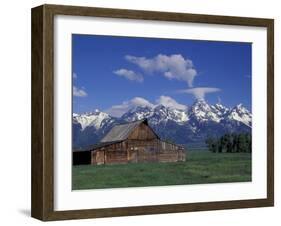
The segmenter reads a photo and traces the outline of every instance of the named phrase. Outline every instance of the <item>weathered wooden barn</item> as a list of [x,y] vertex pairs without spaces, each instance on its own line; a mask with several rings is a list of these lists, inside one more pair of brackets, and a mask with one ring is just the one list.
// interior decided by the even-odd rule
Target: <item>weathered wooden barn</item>
[[172,162],[185,161],[186,155],[186,151],[182,146],[161,140],[158,136],[148,124],[147,119],[114,126],[101,141],[100,143],[82,150],[74,150],[73,155],[73,165],[86,164],[91,164],[95,165],[108,164],[131,163],[148,162]]

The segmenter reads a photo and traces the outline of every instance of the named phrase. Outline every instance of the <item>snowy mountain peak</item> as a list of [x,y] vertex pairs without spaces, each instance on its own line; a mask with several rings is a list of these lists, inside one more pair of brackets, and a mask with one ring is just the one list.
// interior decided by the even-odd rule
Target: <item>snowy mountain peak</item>
[[218,115],[216,111],[214,111],[213,107],[208,104],[205,100],[201,99],[195,101],[191,108],[189,112],[190,118],[191,118],[196,121],[201,122],[209,121],[213,121],[218,123],[221,120],[220,115]]
[[219,103],[216,103],[214,106],[216,109],[225,111],[226,110],[230,110],[228,108]]
[[211,107],[214,112],[221,117],[223,117],[229,110],[230,109],[226,107],[219,103],[216,104],[212,106]]
[[131,122],[132,121],[141,120],[145,118],[149,118],[153,113],[153,111],[151,107],[145,106],[138,106],[133,108],[132,108],[124,114],[122,115],[121,119],[127,121]]
[[238,111],[242,113],[251,113],[242,105],[244,104],[239,103],[241,104],[236,105],[232,110],[234,110]]
[[99,129],[100,128],[102,124],[105,119],[110,119],[110,117],[107,113],[101,112],[100,111],[96,109],[94,112],[90,112],[83,114],[77,114],[73,113],[73,120],[81,124],[81,130],[84,130],[86,127],[93,126],[97,129]]
[[210,111],[210,106],[206,101],[202,99],[199,99],[195,101],[191,107],[193,110],[198,111]]
[[154,108],[154,113],[164,115],[162,116],[166,116],[166,115],[170,113],[168,112],[172,110],[168,108],[161,104],[157,106]]
[[252,115],[242,104],[238,104],[238,105],[232,108],[229,112],[227,116],[227,119],[230,120],[234,120],[242,123],[250,127],[252,126]]

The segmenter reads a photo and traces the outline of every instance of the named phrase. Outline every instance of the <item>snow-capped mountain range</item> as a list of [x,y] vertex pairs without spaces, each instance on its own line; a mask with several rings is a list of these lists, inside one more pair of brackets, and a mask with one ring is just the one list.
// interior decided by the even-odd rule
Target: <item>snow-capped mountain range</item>
[[139,120],[146,118],[149,124],[162,139],[166,139],[181,144],[199,143],[203,144],[206,138],[211,135],[219,136],[229,132],[251,132],[252,120],[252,114],[241,104],[238,105],[232,108],[227,108],[221,104],[209,105],[206,101],[201,99],[194,102],[195,103],[185,110],[176,109],[159,105],[153,107],[145,106],[138,106],[131,109],[124,114],[119,118],[113,117],[106,113],[98,110],[83,114],[73,114],[73,147],[84,147],[96,143],[115,125],[121,123]]

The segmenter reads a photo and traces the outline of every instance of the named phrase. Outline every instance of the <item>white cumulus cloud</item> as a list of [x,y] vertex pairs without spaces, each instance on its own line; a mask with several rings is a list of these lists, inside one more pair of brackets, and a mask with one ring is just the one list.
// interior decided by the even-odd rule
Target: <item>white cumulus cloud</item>
[[74,71],[73,74],[73,79],[77,79],[77,75]]
[[154,107],[154,105],[147,100],[141,97],[136,97],[128,101],[125,101],[118,105],[113,105],[110,109],[106,110],[107,113],[111,115],[116,117],[120,117],[129,110],[133,108],[134,107],[140,106],[144,107],[148,106],[149,107]]
[[168,96],[160,96],[156,101],[157,104],[162,104],[163,106],[175,109],[186,110],[187,108],[188,107],[182,104],[179,104],[177,101],[172,98]]
[[123,69],[115,70],[113,73],[119,76],[124,77],[127,79],[132,81],[143,82],[143,77],[142,75],[135,72],[131,70],[129,70],[122,68]]
[[148,73],[161,73],[165,77],[169,79],[174,79],[187,82],[188,86],[192,88],[194,78],[197,74],[197,72],[193,65],[193,62],[189,59],[185,58],[180,54],[167,55],[159,54],[153,58],[139,57],[128,55],[125,56],[125,59],[141,68],[144,71]]
[[73,96],[78,97],[83,97],[87,96],[87,94],[85,90],[77,88],[76,86],[73,86]]
[[221,91],[219,88],[209,87],[197,87],[195,88],[188,89],[182,90],[181,90],[178,92],[183,93],[191,94],[197,99],[205,99],[205,95],[211,93],[213,93]]

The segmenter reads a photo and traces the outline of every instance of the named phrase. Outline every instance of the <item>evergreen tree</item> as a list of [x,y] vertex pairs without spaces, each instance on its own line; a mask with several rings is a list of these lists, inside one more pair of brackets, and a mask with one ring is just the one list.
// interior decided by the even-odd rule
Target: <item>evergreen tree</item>
[[216,140],[214,138],[210,137],[208,137],[205,142],[206,143],[209,150],[209,151],[214,152],[218,151],[216,149]]
[[247,145],[246,138],[245,134],[239,134],[238,137],[238,148],[239,152],[246,152],[247,150]]
[[228,133],[218,138],[208,137],[205,142],[209,150],[210,151],[215,153],[218,152],[220,153],[225,152],[229,153],[240,152],[252,152],[252,147],[251,134],[249,133],[242,133],[238,134],[234,133]]

